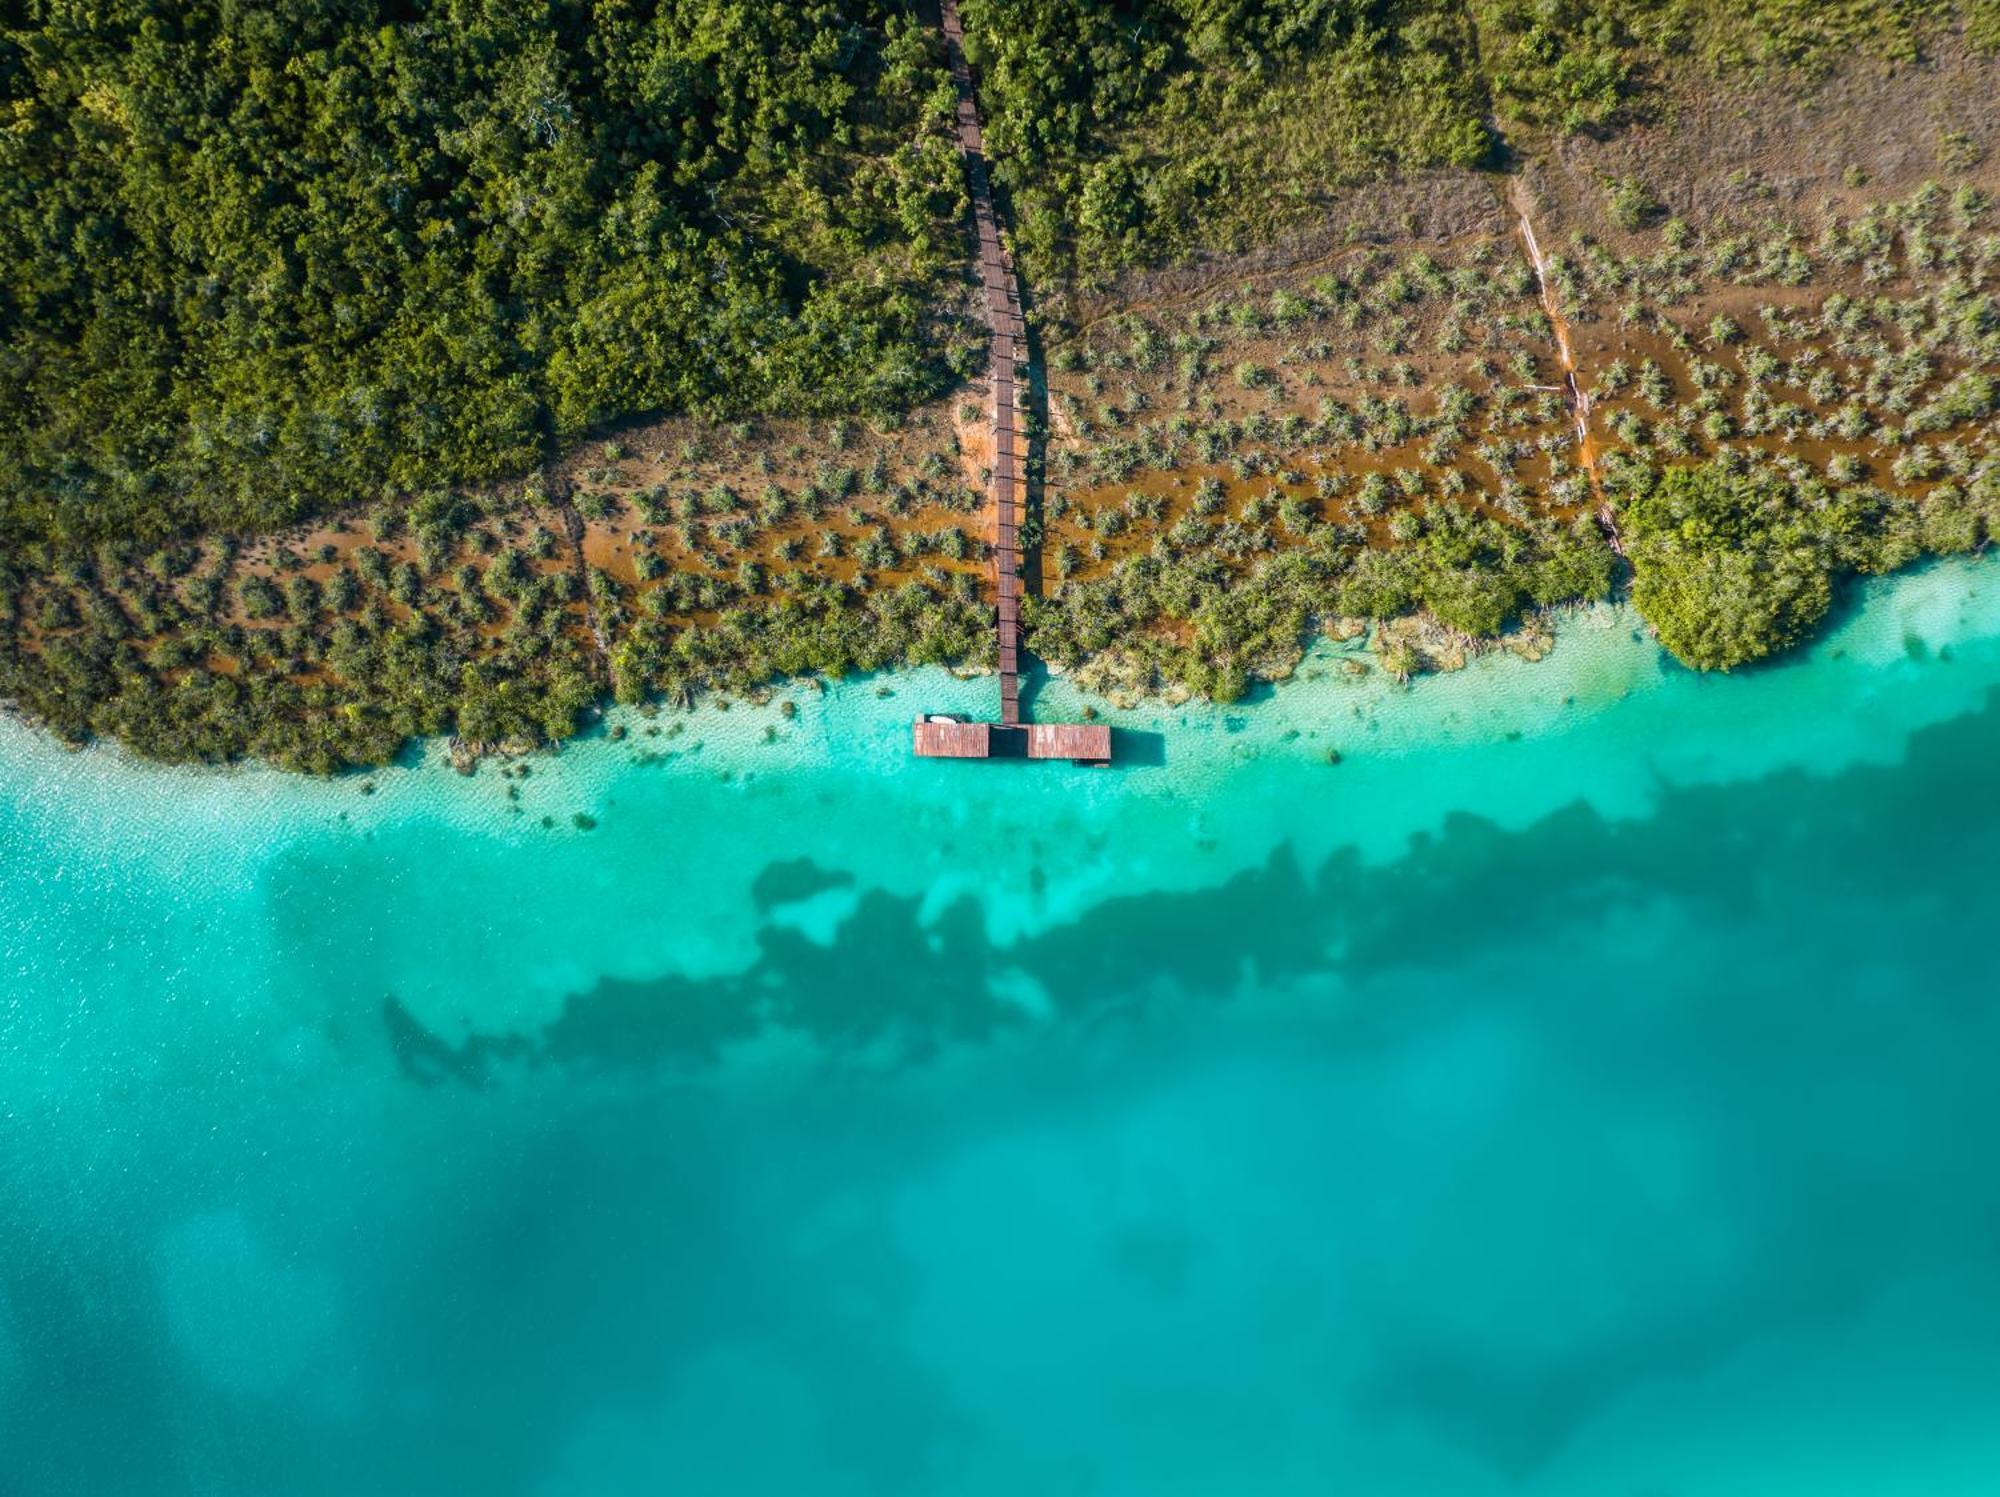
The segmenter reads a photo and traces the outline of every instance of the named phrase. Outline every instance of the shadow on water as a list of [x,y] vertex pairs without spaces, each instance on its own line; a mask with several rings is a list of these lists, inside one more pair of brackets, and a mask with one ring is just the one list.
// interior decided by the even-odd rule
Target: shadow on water
[[760,911],[768,911],[777,906],[798,902],[835,889],[851,886],[854,882],[853,874],[823,869],[809,858],[798,858],[769,864],[753,881],[751,892],[753,902]]
[[[1828,780],[1793,769],[1754,783],[1661,789],[1659,814],[1642,821],[1609,821],[1579,802],[1520,832],[1460,814],[1388,866],[1364,866],[1348,851],[1309,871],[1283,846],[1264,864],[1210,888],[1109,898],[1067,923],[1001,948],[992,942],[972,896],[927,913],[924,900],[870,888],[824,944],[777,920],[759,929],[757,960],[744,972],[707,977],[608,978],[567,998],[556,1021],[536,1035],[478,1035],[452,1046],[392,998],[385,1013],[391,1050],[412,1079],[477,1083],[496,1061],[520,1059],[629,1070],[664,1062],[712,1064],[733,1044],[774,1028],[809,1036],[830,1056],[921,1060],[948,1043],[977,1042],[1020,1029],[1025,1019],[1002,974],[1025,973],[1046,993],[1052,1013],[1080,1017],[1161,987],[1204,996],[1235,992],[1247,966],[1264,982],[1454,965],[1538,927],[1506,890],[1562,887],[1567,907],[1601,913],[1640,898],[1665,898],[1726,912],[1756,912],[1784,888],[1841,886],[1879,900],[1880,867],[1933,857],[1947,867],[1987,822],[2000,838],[2000,805],[1991,798],[1988,766],[2000,741],[2000,696],[1978,713],[1912,737],[1909,768],[1856,767]],[[766,915],[852,881],[852,875],[797,858],[769,867],[752,892]],[[1118,754],[1128,764],[1165,754],[1163,735],[1119,730]],[[1896,845],[1880,845],[1887,813]],[[1952,892],[1969,901],[1987,897],[1971,887]],[[1855,939],[1889,932],[1879,921]]]
[[[951,1208],[973,1218],[996,1179],[1027,1259],[1052,1242],[1051,1275],[1112,1255],[1153,1288],[1238,1312],[1211,1245],[1297,1232],[1298,1247],[1245,1249],[1257,1304],[1354,1346],[1353,1373],[1314,1387],[1313,1425],[1403,1429],[1522,1485],[1648,1388],[1729,1368],[1803,1326],[1849,1314],[1944,1261],[1970,1264],[1990,1287],[2000,1221],[2000,1098],[1990,1084],[2000,1013],[1992,972],[2000,706],[1913,736],[1905,764],[1663,791],[1656,816],[1613,822],[1577,805],[1518,832],[1460,816],[1389,864],[1273,858],[1214,887],[1113,898],[1068,924],[999,945],[969,899],[935,910],[804,858],[771,863],[751,896],[766,916],[752,965],[725,976],[602,980],[574,992],[545,1029],[445,1038],[397,998],[381,1002],[382,1046],[411,1087],[379,1109],[395,1126],[371,1144],[355,1111],[313,1118],[324,1092],[276,1110],[265,1165],[212,1142],[233,1120],[204,1108],[192,1120],[209,1175],[128,1169],[114,1201],[130,1240],[103,1246],[61,1217],[71,1178],[24,1149],[0,1156],[0,1318],[31,1372],[14,1386],[0,1492],[79,1493],[742,1491],[947,1492],[965,1441],[993,1433],[904,1332],[936,1309],[941,1253],[906,1234],[951,1213],[907,1198],[900,1182],[975,1157]],[[762,1485],[670,1470],[555,1489],[545,1480],[589,1421],[688,1389],[730,1460],[778,1423],[752,1353],[786,1368],[833,1442],[819,1470]],[[145,1229],[239,1200],[270,1250],[216,1264],[186,1254],[161,1340],[163,1276]],[[767,1110],[705,1077],[737,1045],[776,1030],[813,1042],[824,1070]],[[345,1341],[289,1337],[300,1303],[258,1291],[290,1280],[281,1222],[292,1221],[300,1262],[343,1261]],[[349,1367],[374,1419],[190,1374],[260,1360],[278,1377]],[[1062,1171],[1066,1151],[1084,1155],[1085,1194],[1113,1196],[1158,1165],[1191,1199],[1126,1217],[1012,1185]],[[1296,1438],[1298,1370],[1231,1328],[1216,1341],[1247,1396],[1275,1388],[1271,1431]],[[1049,1357],[1095,1337],[1113,1383],[1145,1331],[1111,1320],[1047,1328]],[[1267,1017],[1285,1068],[1232,1071],[1227,1044]],[[634,1435],[647,1459],[670,1464],[711,1431],[691,1421]],[[1213,1130],[1212,1170],[1248,1179],[1249,1196],[1183,1165],[1181,1129]],[[1027,1064],[952,1074],[932,1062],[1017,1043]],[[853,908],[833,930],[785,923],[803,904],[851,892]],[[1007,1338],[966,1312],[951,1354]],[[1036,1288],[1035,1269],[994,1258],[992,1284]],[[1163,1039],[1168,1064],[1146,1071],[1137,1036]],[[1188,1310],[1148,1297],[1145,1330]],[[909,1089],[874,1084],[896,1066],[921,1073]],[[1143,1440],[1130,1426],[1103,1431],[1106,1449]],[[1067,1043],[1088,1065],[1052,1077]],[[1239,1440],[1258,1416],[1218,1414]],[[1215,1218],[1250,1199],[1270,1216]],[[284,1178],[257,1202],[257,1168]]]
[[[1731,668],[1729,675],[1740,680],[1784,672],[1862,616],[1886,578],[1837,573],[1831,580],[1831,595],[1827,612],[1809,627],[1801,640],[1770,654]],[[1915,578],[1955,565],[1963,558],[1928,555],[1898,570],[1895,584],[1907,588]],[[1701,674],[1664,649],[1659,653],[1663,671],[1679,675]],[[1906,647],[1912,659],[1924,659],[1929,649],[1917,635],[1906,637]],[[1948,645],[1940,658],[1951,658]]]
[[496,1063],[536,1053],[536,1044],[527,1036],[511,1034],[473,1035],[456,1047],[422,1024],[398,998],[391,995],[384,1000],[383,1017],[392,1056],[401,1074],[418,1085],[433,1086],[454,1081],[473,1088],[484,1087]]
[[[1518,832],[1462,815],[1385,867],[1344,855],[1309,869],[1287,850],[1213,888],[1112,898],[1068,925],[996,946],[970,899],[927,913],[920,899],[864,890],[845,923],[822,941],[769,922],[747,971],[711,978],[608,979],[575,993],[542,1032],[443,1041],[392,1000],[384,1011],[398,1063],[419,1082],[493,1086],[524,1065],[615,1076],[698,1071],[769,1030],[810,1038],[829,1071],[927,1066],[944,1052],[1108,1024],[1154,1026],[1256,993],[1311,1008],[1292,1039],[1367,1076],[1436,1049],[1429,1036],[1502,1020],[1620,1099],[1618,1106],[1561,1095],[1549,1102],[1561,1119],[1598,1104],[1619,1116],[1698,1119],[1694,1137],[1719,1139],[1715,1183],[1755,1241],[1716,1281],[1650,1258],[1616,1279],[1642,1288],[1655,1276],[1680,1300],[1633,1303],[1527,1355],[1498,1358],[1483,1336],[1383,1334],[1371,1367],[1346,1393],[1356,1420],[1413,1421],[1515,1481],[1541,1470],[1626,1389],[1719,1365],[1745,1345],[1824,1315],[1848,1314],[1906,1271],[1911,1254],[1959,1249],[1992,1257],[2000,1196],[1973,1164],[2000,1135],[1978,1050],[1999,1020],[1987,952],[1966,935],[2000,919],[2000,892],[1988,877],[1897,879],[1888,869],[1977,870],[1967,851],[2000,840],[1990,767],[2000,749],[2000,706],[1914,736],[1907,765],[1663,791],[1656,816],[1612,822],[1579,804]],[[1931,1163],[1913,1173],[1906,1154],[1876,1152],[1869,1077],[1929,1077],[1895,1122]],[[1493,1245],[1495,1283],[1542,1285],[1529,1261],[1559,1228],[1530,1211]],[[803,860],[773,866],[758,899],[772,913],[833,887],[845,876]],[[1431,1244],[1434,1277],[1482,1293],[1456,1248]],[[1588,1199],[1593,1187],[1559,1172],[1599,1156],[1581,1145],[1576,1160],[1552,1162],[1554,1194]],[[1627,930],[1702,933],[1655,950],[1630,943]],[[1370,1115],[1378,1130],[1431,1126],[1392,1110]],[[1527,1141],[1566,1154],[1559,1130]],[[1882,1003],[1884,974],[1894,974],[1897,1003]],[[1638,1238],[1601,1251],[1648,1254]],[[1410,1146],[1383,1132],[1385,1159]],[[1940,1053],[1940,1028],[1962,1037]]]
[[1030,721],[1035,718],[1040,697],[1049,677],[1046,667],[1035,657],[1023,649],[1020,656],[1022,668],[1017,675],[1018,701],[1023,720]]
[[1111,734],[1113,751],[1112,767],[1159,767],[1167,763],[1167,735],[1160,731],[1114,727]]

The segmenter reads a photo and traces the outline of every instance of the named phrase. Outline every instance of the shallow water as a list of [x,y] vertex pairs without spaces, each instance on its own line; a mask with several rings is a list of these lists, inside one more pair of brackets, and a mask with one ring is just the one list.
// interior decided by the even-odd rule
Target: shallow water
[[915,764],[905,754],[913,711],[980,705],[991,687],[929,672],[789,694],[795,705],[634,718],[513,780],[425,763],[334,783],[156,769],[0,731],[0,1493],[871,1493],[1986,1494],[2000,1487],[2000,1093],[1995,1093],[2000,567],[1974,562],[1878,584],[1840,630],[1799,662],[1722,681],[1673,670],[1610,608],[1573,620],[1542,665],[1496,659],[1406,692],[1322,653],[1263,702],[1114,716],[1129,767]]

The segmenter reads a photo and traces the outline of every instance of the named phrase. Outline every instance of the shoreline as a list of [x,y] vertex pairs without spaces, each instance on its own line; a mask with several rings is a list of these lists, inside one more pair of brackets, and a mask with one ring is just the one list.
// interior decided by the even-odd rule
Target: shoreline
[[[1084,683],[1085,672],[1055,667],[1037,671],[1033,695],[1056,709],[1131,732],[1187,730],[1182,750],[1121,767],[1117,779],[1150,779],[1154,771],[1208,766],[1213,735],[1239,735],[1247,722],[1281,718],[1287,745],[1311,729],[1335,737],[1339,715],[1366,720],[1368,737],[1400,754],[1445,746],[1460,738],[1468,712],[1486,712],[1515,736],[1530,722],[1552,731],[1562,713],[1609,711],[1636,688],[1678,678],[1697,688],[1788,677],[1847,654],[1849,635],[1870,632],[1883,610],[1963,578],[1968,607],[2000,591],[2000,556],[1982,553],[1966,557],[1927,557],[1889,576],[1856,578],[1823,635],[1788,654],[1728,673],[1703,674],[1681,665],[1654,637],[1627,599],[1559,605],[1508,637],[1459,640],[1463,657],[1400,677],[1380,664],[1382,624],[1356,633],[1336,627],[1313,630],[1287,675],[1255,680],[1242,698],[1224,704],[1162,690],[1129,694]],[[993,669],[955,666],[891,666],[831,680],[818,674],[775,680],[742,694],[717,693],[684,705],[599,703],[573,737],[542,744],[469,743],[450,733],[415,737],[392,762],[306,776],[254,758],[204,763],[156,760],[111,737],[70,744],[18,703],[0,703],[0,721],[17,735],[15,747],[0,753],[0,767],[26,756],[93,764],[112,772],[193,783],[266,783],[274,792],[339,802],[368,782],[440,776],[477,781],[525,764],[532,775],[584,757],[622,757],[641,765],[664,765],[696,748],[725,747],[735,771],[809,767],[797,752],[772,753],[809,735],[841,731],[806,710],[817,703],[895,700],[897,706],[857,716],[870,724],[886,764],[907,760],[907,700],[939,698],[947,711],[977,704],[995,680]],[[1924,649],[1945,649],[1987,637],[1976,631],[1965,639],[1924,639]],[[912,760],[903,772],[954,775],[962,766],[933,766],[922,772]],[[1547,647],[1514,648],[1524,636]],[[1582,658],[1606,670],[1577,669]]]
[[[1106,713],[1114,727],[1163,739],[1162,757],[1103,769],[919,762],[907,754],[908,711],[978,704],[991,686],[936,668],[777,694],[763,707],[708,705],[649,718],[624,707],[562,754],[460,777],[439,740],[392,768],[332,781],[263,768],[150,765],[113,746],[72,753],[14,723],[0,732],[0,827],[15,875],[57,880],[96,900],[127,883],[242,903],[235,942],[324,943],[330,988],[394,994],[426,1028],[448,1038],[477,1027],[531,1030],[551,1022],[574,992],[608,978],[641,982],[742,971],[772,939],[825,942],[880,901],[910,901],[939,932],[968,920],[997,951],[1141,891],[1190,893],[1281,866],[1312,873],[1337,858],[1357,881],[1467,820],[1513,833],[1570,811],[1624,823],[1650,817],[1674,789],[1897,761],[1913,733],[1982,708],[2000,683],[2000,566],[1963,560],[1868,585],[1856,611],[1795,662],[1725,679],[1673,667],[1624,609],[1606,606],[1572,620],[1537,666],[1494,655],[1409,690],[1377,676],[1357,686],[1328,649],[1253,703]],[[476,980],[457,951],[435,949],[422,932],[463,921],[477,910],[489,949]],[[1073,686],[1048,683],[1051,710],[1066,710]],[[77,967],[79,995],[102,979]],[[363,948],[337,933],[369,931]]]

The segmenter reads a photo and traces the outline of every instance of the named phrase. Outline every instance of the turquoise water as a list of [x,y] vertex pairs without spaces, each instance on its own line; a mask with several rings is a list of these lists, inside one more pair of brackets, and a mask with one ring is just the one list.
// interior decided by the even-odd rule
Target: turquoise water
[[981,704],[991,687],[927,672],[623,725],[512,778],[425,761],[338,783],[155,769],[0,727],[0,1493],[996,1494],[1987,1494],[2000,1489],[2000,1004],[1990,940],[2000,908],[2000,565],[1972,563],[1875,585],[1843,626],[1798,663],[1719,681],[1668,668],[1618,609],[1578,616],[1539,666],[1497,658],[1405,691],[1318,652],[1297,680],[1246,706],[1116,714],[1129,767],[913,764],[905,751],[913,711]]

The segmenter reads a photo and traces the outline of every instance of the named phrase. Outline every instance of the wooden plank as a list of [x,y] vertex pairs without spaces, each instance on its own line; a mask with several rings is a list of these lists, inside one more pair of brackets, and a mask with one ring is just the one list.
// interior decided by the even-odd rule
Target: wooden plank
[[914,724],[914,752],[921,757],[973,759],[989,758],[991,726],[985,723],[964,723],[927,717],[917,719]]
[[[1017,505],[1025,493],[1025,473],[1016,466],[1016,454],[1029,455],[1017,379],[1027,363],[1023,306],[1013,260],[1002,238],[993,202],[972,72],[963,50],[963,28],[956,0],[941,0],[940,17],[955,92],[957,133],[971,191],[977,278],[980,284],[988,328],[988,373],[994,448],[988,481],[994,511],[993,552],[996,640],[1002,727],[1013,728],[1019,723],[1018,669],[1021,584]],[[946,751],[973,743],[973,734],[958,731],[962,725],[917,724],[918,753],[956,757],[985,757],[991,754],[991,741],[980,737],[977,754]]]
[[1112,756],[1110,727],[1102,724],[1056,724],[1035,723],[1026,725],[1028,756],[1033,759],[1067,759],[1098,763],[1109,762]]

